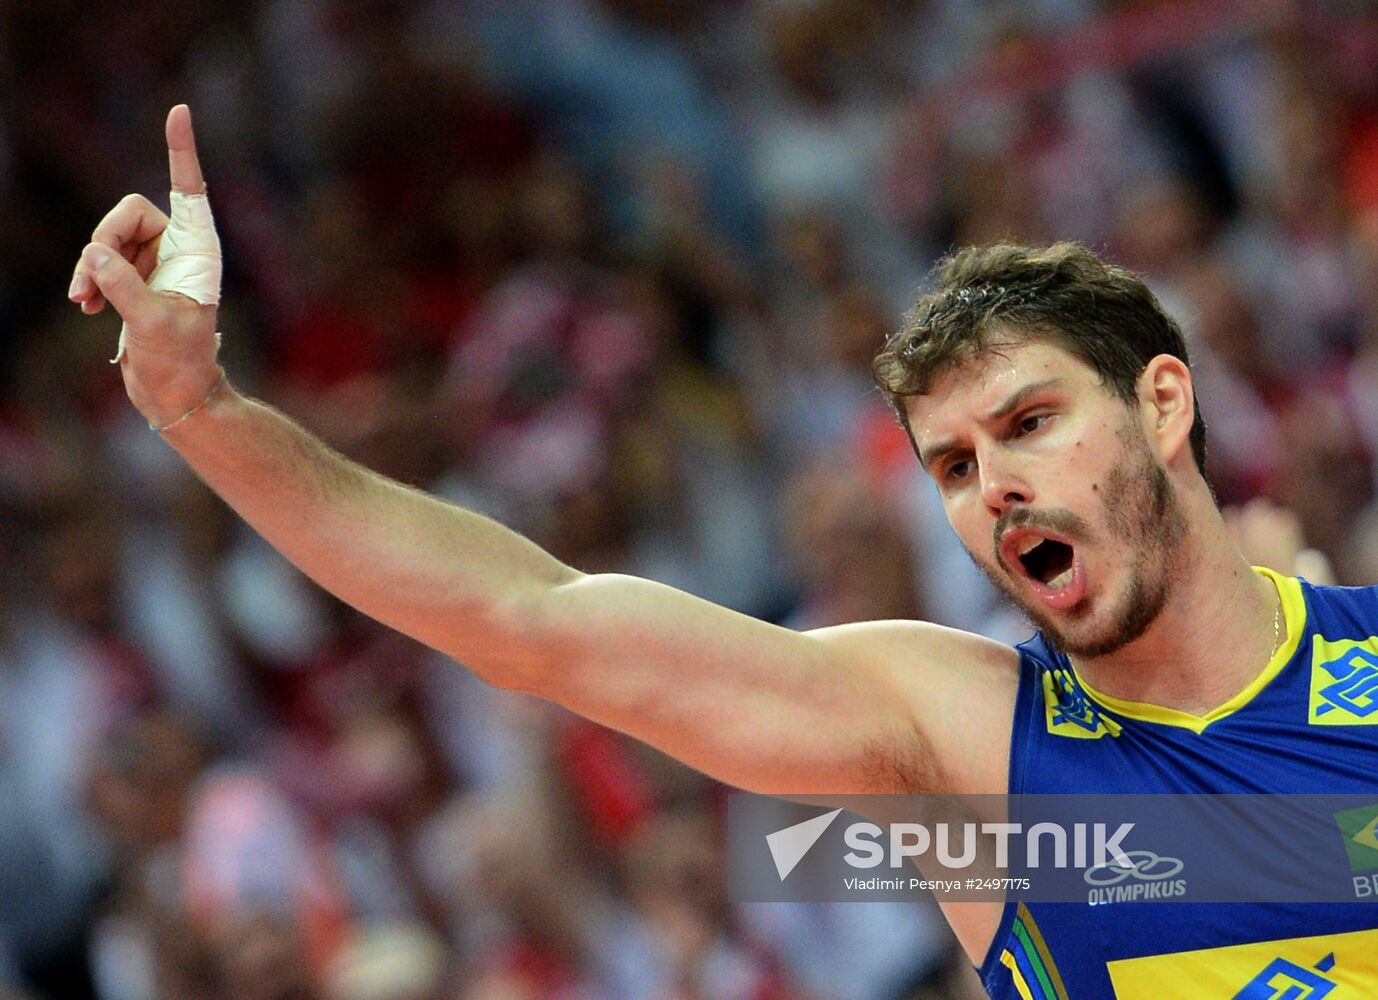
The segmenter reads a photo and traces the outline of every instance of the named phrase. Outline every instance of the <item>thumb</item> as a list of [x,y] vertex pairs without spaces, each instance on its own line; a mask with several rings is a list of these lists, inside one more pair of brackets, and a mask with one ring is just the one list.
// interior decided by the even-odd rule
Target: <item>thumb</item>
[[92,243],[83,248],[82,257],[89,275],[106,299],[111,303],[128,325],[138,326],[153,319],[155,311],[162,305],[156,293],[149,289],[133,265],[104,244]]

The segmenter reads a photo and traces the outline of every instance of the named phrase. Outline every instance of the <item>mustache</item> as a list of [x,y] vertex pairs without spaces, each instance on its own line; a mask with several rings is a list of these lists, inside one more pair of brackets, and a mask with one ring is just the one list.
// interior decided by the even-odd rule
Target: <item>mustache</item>
[[1000,552],[1002,536],[1008,531],[1017,528],[1028,528],[1041,529],[1075,540],[1087,540],[1092,534],[1089,524],[1082,517],[1066,509],[1041,511],[1025,507],[1016,507],[1002,513],[996,522],[993,533],[993,546],[996,563],[1003,567],[1005,564]]

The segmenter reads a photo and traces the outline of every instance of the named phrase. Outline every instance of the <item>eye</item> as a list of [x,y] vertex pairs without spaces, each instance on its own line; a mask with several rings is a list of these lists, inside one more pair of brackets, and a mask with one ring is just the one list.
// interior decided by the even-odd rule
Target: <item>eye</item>
[[1044,422],[1051,418],[1051,414],[1033,414],[1022,417],[1017,424],[1017,428],[1018,436],[1030,434],[1035,432],[1040,429]]
[[954,461],[944,470],[944,479],[946,482],[953,483],[959,482],[970,474],[974,463],[968,459]]

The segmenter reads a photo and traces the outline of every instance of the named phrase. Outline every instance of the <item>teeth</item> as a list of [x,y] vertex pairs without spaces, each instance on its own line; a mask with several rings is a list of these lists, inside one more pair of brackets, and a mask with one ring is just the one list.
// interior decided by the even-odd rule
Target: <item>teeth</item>
[[1040,537],[1031,535],[1022,540],[1017,546],[1017,556],[1022,557],[1045,540]]
[[1047,585],[1050,589],[1059,590],[1067,586],[1070,582],[1074,571],[1070,567],[1055,577],[1048,581]]

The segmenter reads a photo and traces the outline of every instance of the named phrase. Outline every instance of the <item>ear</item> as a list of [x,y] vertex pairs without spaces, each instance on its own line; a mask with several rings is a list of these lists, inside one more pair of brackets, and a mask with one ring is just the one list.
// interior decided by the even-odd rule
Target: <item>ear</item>
[[1146,437],[1165,465],[1169,465],[1187,448],[1194,419],[1194,391],[1189,369],[1181,359],[1161,353],[1149,361],[1138,380],[1138,393]]

